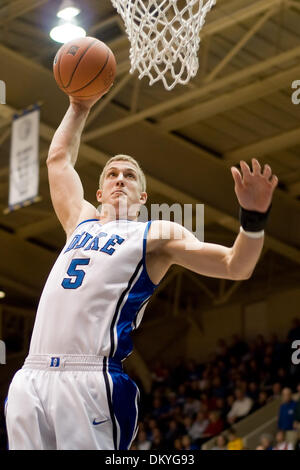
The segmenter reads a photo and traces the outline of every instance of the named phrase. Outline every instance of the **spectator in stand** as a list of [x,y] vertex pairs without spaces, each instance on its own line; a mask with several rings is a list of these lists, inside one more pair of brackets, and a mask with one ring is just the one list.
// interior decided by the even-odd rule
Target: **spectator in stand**
[[155,429],[158,427],[158,423],[156,419],[150,418],[147,423],[147,439],[151,441],[153,440],[153,436],[154,430]]
[[169,392],[167,396],[168,406],[168,416],[171,417],[172,417],[175,409],[177,405],[177,397],[175,392]]
[[274,382],[272,386],[272,393],[268,401],[270,401],[281,398],[282,396],[282,388],[280,383],[278,382]]
[[198,450],[199,448],[194,442],[193,444],[189,435],[184,435],[181,439],[182,446],[182,450]]
[[165,434],[165,438],[169,448],[171,448],[172,445],[177,438],[183,433],[182,426],[182,425],[177,422],[177,421],[173,419],[174,420],[169,421],[167,430]]
[[192,382],[190,381],[198,380],[199,378],[199,372],[197,368],[196,364],[194,360],[189,360],[186,366],[186,377],[187,381]]
[[168,407],[167,406],[163,404],[163,402],[161,398],[154,398],[152,406],[152,416],[156,419],[162,419],[164,418],[168,411]]
[[189,435],[193,441],[196,441],[202,438],[202,436],[209,423],[208,419],[206,419],[204,413],[201,411],[197,413],[197,416],[189,431],[188,432]]
[[297,440],[295,444],[294,450],[299,451],[300,451],[300,432],[298,432]]
[[210,372],[208,368],[207,368],[203,370],[201,379],[199,381],[199,390],[202,391],[206,391],[210,386],[210,380],[209,378]]
[[223,434],[220,434],[216,439],[216,446],[215,446],[210,450],[228,450],[227,447],[228,441],[227,437]]
[[219,434],[223,431],[224,427],[224,423],[220,417],[220,414],[216,411],[212,411],[209,413],[208,420],[208,424],[206,428],[202,437],[206,438],[210,438],[215,436]]
[[185,403],[187,396],[186,386],[183,384],[181,384],[178,388],[177,398],[176,403],[181,406]]
[[149,450],[151,447],[151,441],[147,439],[147,436],[145,431],[140,431],[138,432],[137,441],[137,450]]
[[253,404],[253,402],[250,397],[245,396],[244,392],[239,388],[238,387],[235,391],[235,398],[236,398],[232,406],[232,407],[227,416],[227,420],[229,424],[232,424],[243,418],[243,417],[247,416],[250,411]]
[[201,411],[205,412],[206,411],[210,411],[215,408],[216,404],[215,406],[216,400],[210,396],[208,392],[204,392],[206,393],[201,393],[200,397],[201,403]]
[[291,377],[288,376],[288,372],[287,371],[284,367],[280,367],[277,371],[275,381],[280,383],[283,389],[284,388],[290,388],[292,381]]
[[193,423],[191,416],[184,416],[183,421],[182,419],[182,424],[183,434],[189,434],[190,431]]
[[174,445],[174,449],[177,450],[183,450],[182,444],[182,440],[181,438],[177,438],[176,440],[175,438]]
[[300,383],[298,383],[297,388],[297,394],[298,398],[297,398],[295,410],[294,417],[294,421],[293,425],[294,429],[300,431]]
[[251,410],[251,413],[258,410],[259,409],[266,405],[268,401],[268,395],[266,391],[260,391],[259,394],[258,400],[255,402]]
[[271,450],[273,449],[272,444],[273,440],[273,436],[269,434],[262,434],[260,438],[260,443],[256,450]]
[[188,396],[184,405],[183,406],[183,413],[186,415],[191,416],[195,415],[199,410],[200,412],[201,405],[200,401],[190,396]]
[[152,378],[153,382],[159,384],[167,382],[167,380],[169,376],[169,371],[168,369],[163,362],[164,361],[157,360],[153,368],[152,373]]
[[291,389],[286,387],[282,391],[282,403],[279,410],[278,425],[279,430],[287,431],[289,430],[293,430],[293,425],[295,413],[296,406],[296,402],[292,398],[292,393]]
[[291,343],[295,340],[300,340],[300,319],[296,317],[292,320],[292,326],[288,333],[287,338],[287,340]]
[[248,381],[253,382],[259,383],[260,379],[260,374],[258,368],[258,363],[255,359],[251,359],[249,362],[249,367],[247,375]]
[[226,395],[226,389],[222,383],[220,377],[218,376],[219,377],[214,377],[214,379],[212,381],[212,386],[211,393],[214,398],[224,398]]
[[260,371],[260,378],[259,380],[261,384],[264,388],[271,388],[272,384],[273,384],[277,377],[277,372],[276,368],[275,363],[270,356],[266,356],[263,360],[262,363],[262,367]]
[[257,383],[252,381],[248,385],[247,395],[255,402],[258,400],[259,394],[259,388]]
[[281,430],[279,430],[276,434],[275,439],[276,443],[274,447],[273,446],[273,450],[293,450],[293,445],[285,440],[285,432]]
[[230,428],[228,432],[228,439],[227,450],[243,450],[243,440],[237,436],[237,433],[235,429],[234,428]]
[[158,436],[155,436],[151,444],[150,450],[162,450],[167,449],[163,440],[162,439],[161,435],[156,435]]
[[217,398],[216,401],[216,411],[219,412],[221,418],[223,422],[226,422],[226,417],[231,408],[231,406],[227,408],[225,401],[223,398]]

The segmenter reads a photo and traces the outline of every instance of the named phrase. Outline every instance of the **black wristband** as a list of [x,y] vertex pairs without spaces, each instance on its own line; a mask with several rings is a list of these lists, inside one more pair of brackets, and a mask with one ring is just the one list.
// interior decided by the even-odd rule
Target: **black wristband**
[[272,204],[271,204],[268,209],[265,213],[254,211],[247,210],[241,207],[239,214],[240,224],[245,231],[253,232],[257,232],[263,230],[265,228],[269,214],[271,210]]

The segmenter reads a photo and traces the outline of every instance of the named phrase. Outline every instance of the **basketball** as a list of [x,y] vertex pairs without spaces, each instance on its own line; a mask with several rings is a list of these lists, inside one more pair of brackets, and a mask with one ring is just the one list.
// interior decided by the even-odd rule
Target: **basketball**
[[72,40],[62,46],[58,51],[54,59],[53,66],[54,77],[60,89],[70,96],[83,100],[92,98],[107,92],[114,80],[116,72],[116,61],[113,53],[107,45],[96,38],[90,37],[85,37]]

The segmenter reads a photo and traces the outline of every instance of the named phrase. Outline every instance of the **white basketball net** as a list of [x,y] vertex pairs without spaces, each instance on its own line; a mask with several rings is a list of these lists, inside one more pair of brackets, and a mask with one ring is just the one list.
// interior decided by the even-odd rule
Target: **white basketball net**
[[150,86],[161,79],[167,90],[171,90],[177,83],[185,84],[196,75],[199,67],[198,54],[200,43],[200,31],[204,24],[206,15],[217,1],[215,0],[111,0],[113,5],[122,17],[125,24],[125,29],[131,44],[130,53],[131,68],[130,73],[138,70],[140,79],[145,76],[150,77]]

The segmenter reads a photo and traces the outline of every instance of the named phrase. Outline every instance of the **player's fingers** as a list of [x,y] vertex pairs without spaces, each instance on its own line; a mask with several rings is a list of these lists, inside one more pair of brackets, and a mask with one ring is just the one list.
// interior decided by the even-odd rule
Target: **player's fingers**
[[264,165],[263,175],[265,178],[269,180],[270,176],[271,178],[272,172],[271,167],[267,164]]
[[231,171],[235,184],[239,187],[243,186],[242,185],[242,179],[241,175],[239,171],[236,167],[231,167]]
[[277,187],[278,181],[278,177],[275,175],[273,175],[270,181],[271,185],[272,185],[272,189],[275,189],[276,185]]
[[257,159],[253,158],[252,157],[252,162],[253,174],[256,175],[261,174],[261,166]]
[[240,161],[240,165],[243,177],[243,179],[247,179],[251,176],[251,172],[249,167],[247,163],[244,161]]

